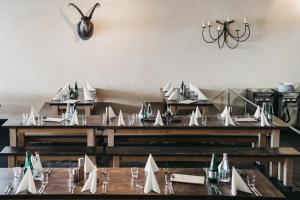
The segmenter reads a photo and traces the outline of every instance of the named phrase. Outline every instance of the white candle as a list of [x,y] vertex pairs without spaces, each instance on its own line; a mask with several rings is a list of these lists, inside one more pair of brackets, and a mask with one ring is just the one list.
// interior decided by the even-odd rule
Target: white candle
[[209,20],[207,24],[209,27],[211,24],[211,22]]
[[220,25],[217,26],[217,27],[218,32],[219,31],[221,30]]
[[248,23],[247,22],[247,19],[245,17],[244,19],[244,24]]
[[204,28],[206,27],[204,22],[202,25],[203,29]]
[[228,18],[227,16],[227,22],[231,21],[230,20],[229,16]]

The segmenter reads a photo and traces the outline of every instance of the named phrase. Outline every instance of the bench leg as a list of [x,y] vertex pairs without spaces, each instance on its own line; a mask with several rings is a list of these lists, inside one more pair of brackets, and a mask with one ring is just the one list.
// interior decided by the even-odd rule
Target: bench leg
[[95,145],[95,134],[94,129],[88,129],[87,132],[87,146],[90,147],[94,147]]
[[119,168],[120,166],[120,156],[113,156],[113,168]]
[[[270,141],[270,147],[279,147],[280,141],[280,130],[272,130]],[[270,162],[269,169],[269,176],[272,177],[278,177],[278,165],[275,161],[275,163]]]
[[293,186],[293,160],[289,159],[285,159],[283,166],[283,184],[286,186]]
[[266,134],[263,134],[259,133],[258,136],[258,140],[256,146],[258,148],[266,147],[267,145],[267,138]]

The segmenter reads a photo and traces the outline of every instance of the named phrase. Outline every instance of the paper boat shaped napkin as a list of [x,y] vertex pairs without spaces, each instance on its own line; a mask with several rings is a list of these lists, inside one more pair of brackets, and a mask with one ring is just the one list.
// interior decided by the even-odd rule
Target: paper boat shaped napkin
[[76,109],[72,115],[71,122],[70,120],[70,125],[79,125],[78,116],[77,111]]
[[172,83],[169,83],[165,85],[162,90],[164,92],[168,92],[171,87],[172,87],[171,84]]
[[193,84],[190,82],[189,83],[189,88],[190,92],[195,92],[195,88]]
[[94,163],[93,163],[87,155],[85,155],[84,168],[84,172],[86,173],[90,173],[95,167]]
[[69,83],[66,83],[64,87],[60,90],[59,91],[52,99],[52,100],[56,101],[61,100],[63,95],[66,95],[69,91]]
[[195,114],[193,110],[190,118],[189,126],[199,126],[198,120],[195,115]]
[[21,181],[17,189],[16,194],[18,194],[24,191],[27,191],[31,193],[32,194],[36,194],[36,189],[34,181],[32,174],[32,172],[30,168],[27,168],[26,172]]
[[95,166],[92,171],[89,175],[89,176],[81,191],[82,192],[87,191],[89,190],[92,194],[96,193],[97,187],[97,167]]
[[144,171],[148,173],[150,172],[150,168],[152,168],[153,172],[155,172],[159,171],[159,169],[157,165],[152,156],[152,154],[149,154],[149,155],[146,165],[144,169]]
[[223,111],[220,115],[221,118],[225,118],[227,114],[229,111],[228,112],[228,107],[227,104]]
[[236,196],[237,195],[237,191],[241,191],[244,192],[252,194],[250,193],[252,193],[249,188],[245,182],[234,167],[232,167],[232,172],[231,187],[231,191],[232,195]]
[[84,86],[83,91],[84,89],[83,93],[84,91],[84,100],[88,101],[92,101],[93,99],[93,98],[89,90]]
[[121,110],[120,109],[118,121],[118,126],[125,126],[125,123],[123,115]]
[[148,173],[147,172],[147,176],[144,188],[144,193],[150,193],[148,192],[153,191],[157,193],[160,193],[160,189],[156,178],[154,172],[152,168],[150,166],[149,170],[150,169]]
[[174,91],[174,87],[171,87],[167,92],[165,95],[165,97],[169,97]]
[[35,119],[36,115],[37,115],[35,110],[33,106],[31,106],[31,110],[26,124],[29,125],[36,125],[36,123]]
[[142,107],[139,112],[138,117],[140,119],[144,118],[143,117],[143,107]]
[[208,100],[208,98],[202,93],[203,92],[198,89],[199,88],[194,87],[195,89],[195,93],[197,94],[198,98],[198,100]]
[[254,114],[254,118],[257,119],[259,119],[261,115],[261,107],[258,105],[256,110]]
[[31,156],[31,160],[33,168],[34,169],[38,171],[42,171],[43,169],[40,158],[39,156],[38,158],[32,155]]
[[109,106],[108,109],[108,114],[110,119],[113,118],[117,117],[116,116],[111,106]]
[[168,100],[177,100],[178,99],[179,91],[178,89],[175,89],[173,93],[168,97]]
[[230,125],[235,126],[235,124],[231,116],[229,110],[226,114],[225,119],[225,126],[229,126]]
[[264,112],[261,112],[260,119],[260,123],[261,127],[268,126],[270,126],[270,124]]
[[157,114],[154,125],[157,126],[164,126],[160,111],[158,109]]
[[91,85],[87,80],[86,85],[86,87],[88,91],[96,91],[96,89],[95,88],[91,86]]
[[198,119],[202,117],[202,115],[198,106],[197,105],[195,113],[195,117]]

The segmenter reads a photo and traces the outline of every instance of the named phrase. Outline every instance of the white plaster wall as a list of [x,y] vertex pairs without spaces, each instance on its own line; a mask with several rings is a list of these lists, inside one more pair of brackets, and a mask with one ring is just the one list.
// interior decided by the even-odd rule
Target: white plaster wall
[[[99,0],[101,7],[95,11],[94,17],[95,31],[93,38],[87,41],[82,41],[75,35],[74,28],[79,19],[78,13],[67,5],[70,0],[0,0],[0,72],[1,76],[0,93],[1,112],[9,105],[17,109],[32,104],[38,106],[48,99],[67,81],[84,83],[87,79],[96,87],[102,89],[100,100],[109,100],[133,104],[138,104],[145,100],[160,100],[159,88],[167,82],[179,83],[180,80],[190,80],[208,92],[208,96],[214,97],[213,91],[218,91],[228,88],[265,87],[275,87],[279,81],[299,82],[300,48],[300,0],[116,0]],[[205,44],[201,38],[202,22],[207,20],[226,19],[227,16],[240,22],[246,16],[251,24],[252,36],[247,42],[240,44],[238,49],[232,50],[225,48],[221,50],[217,48],[216,44]],[[96,0],[71,0],[87,12]]]

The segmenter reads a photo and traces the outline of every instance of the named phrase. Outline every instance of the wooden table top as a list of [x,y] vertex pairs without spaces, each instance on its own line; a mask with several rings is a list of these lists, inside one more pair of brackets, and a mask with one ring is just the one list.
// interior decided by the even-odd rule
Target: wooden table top
[[163,92],[161,88],[160,90],[162,95],[167,105],[172,106],[202,106],[200,107],[207,106],[214,106],[214,104],[209,100],[201,100],[195,99],[196,102],[190,103],[183,103],[178,100],[169,100],[167,99],[169,98],[164,95],[168,92]]
[[[131,175],[130,168],[108,168],[107,172],[109,175],[109,182],[107,192],[106,194],[102,194],[102,184],[103,178],[100,173],[102,169],[98,169],[98,174],[99,182],[97,185],[97,190],[95,194],[91,194],[89,191],[85,192],[80,192],[84,184],[84,180],[77,183],[73,194],[69,193],[69,187],[68,168],[54,168],[49,177],[49,182],[42,195],[33,195],[26,192],[16,195],[15,192],[21,180],[13,177],[13,169],[1,168],[0,171],[0,198],[9,198],[13,199],[20,198],[32,199],[53,198],[71,198],[75,199],[86,198],[127,199],[225,199],[247,199],[262,198],[262,197],[258,197],[253,194],[249,194],[238,191],[237,196],[233,197],[230,192],[231,184],[229,183],[218,183],[217,185],[224,194],[220,196],[214,191],[206,178],[205,185],[198,185],[179,183],[173,183],[174,194],[170,195],[166,187],[162,170],[156,173],[156,177],[160,187],[161,193],[159,194],[152,192],[145,194],[137,193],[134,180],[131,179]],[[242,170],[247,174],[256,176],[256,187],[263,197],[267,198],[276,198],[281,199],[285,198],[283,194],[273,186],[267,178],[260,172],[254,169],[247,169]],[[204,170],[200,168],[181,168],[175,169],[169,169],[171,173],[179,173],[183,174],[204,176],[205,174]],[[8,183],[12,185],[13,189],[9,195],[3,194]],[[145,181],[144,171],[141,167],[139,170],[139,180]],[[41,185],[39,181],[35,181],[37,191]]]
[[[189,118],[186,116],[179,116],[175,117],[173,122],[168,126],[167,125],[161,126],[154,126],[155,118],[151,119],[152,120],[142,122],[138,120],[132,125],[128,125],[128,116],[125,115],[125,120],[126,126],[118,126],[118,116],[109,123],[110,124],[103,123],[102,116],[96,115],[91,116],[86,116],[87,121],[87,125],[82,125],[79,118],[79,125],[68,125],[68,123],[65,124],[64,122],[60,123],[46,122],[41,126],[29,126],[21,124],[21,117],[18,119],[9,119],[1,126],[8,128],[34,128],[38,129],[43,128],[87,128],[110,129],[189,129],[193,130],[206,129],[215,129],[240,130],[250,129],[255,130],[259,129],[262,130],[281,129],[285,129],[290,126],[278,118],[275,117],[271,126],[260,127],[260,122],[244,122],[236,123],[236,126],[224,126],[224,120],[219,119],[215,116],[211,116],[207,117],[207,124],[202,126],[201,119],[199,119],[199,126],[189,126]],[[61,117],[59,116],[50,116],[53,117]]]

